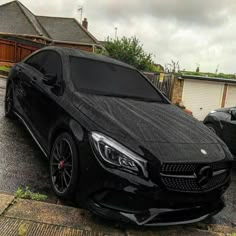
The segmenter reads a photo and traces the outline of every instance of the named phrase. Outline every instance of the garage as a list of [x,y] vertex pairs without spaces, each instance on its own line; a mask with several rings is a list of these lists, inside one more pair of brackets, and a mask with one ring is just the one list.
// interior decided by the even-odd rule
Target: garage
[[[184,83],[182,99],[184,105],[188,110],[192,111],[194,117],[200,120],[203,120],[209,112],[213,110],[221,107],[222,99],[224,88],[224,83],[214,82],[210,81],[196,80],[190,79],[192,80],[185,79]],[[228,98],[231,99],[231,97]]]
[[236,85],[228,85],[227,93],[225,103],[225,107],[231,107],[236,106]]

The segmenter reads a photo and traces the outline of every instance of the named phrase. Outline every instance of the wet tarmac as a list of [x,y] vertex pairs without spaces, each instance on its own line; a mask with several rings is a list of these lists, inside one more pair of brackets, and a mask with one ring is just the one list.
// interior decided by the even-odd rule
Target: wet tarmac
[[[4,100],[5,88],[4,90],[5,80],[0,79],[0,192],[8,192],[13,193],[21,186],[28,186],[32,191],[47,194],[49,202],[57,202],[57,199],[52,191],[50,186],[48,162],[35,143],[28,132],[20,122],[16,120],[9,120],[4,117]],[[226,205],[225,209],[209,220],[206,221],[210,223],[224,224],[232,226],[236,226],[236,169],[232,171],[232,182],[225,195]]]
[[50,187],[49,171],[48,162],[28,132],[22,124],[17,120],[11,120],[4,117],[4,99],[5,91],[3,82],[0,79],[0,192],[7,192],[14,193],[18,187],[24,186],[28,186],[31,191],[38,192],[48,195],[48,201],[53,202],[58,201]]

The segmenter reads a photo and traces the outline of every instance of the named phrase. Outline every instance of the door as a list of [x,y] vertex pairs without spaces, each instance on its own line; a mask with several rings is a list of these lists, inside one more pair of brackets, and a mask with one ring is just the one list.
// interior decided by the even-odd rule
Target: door
[[189,110],[192,111],[194,117],[202,121],[206,117],[209,112],[215,109],[221,108],[221,105],[223,93],[223,87],[224,87],[223,83],[213,82],[209,81],[193,80],[184,80],[183,96],[182,98],[184,106]]
[[227,94],[226,96],[225,107],[235,107],[236,105],[236,85],[228,85]]
[[16,97],[17,95],[17,99],[19,102],[19,108],[16,110],[19,110],[21,114],[28,124],[31,119],[32,119],[31,106],[31,102],[33,98],[32,95],[33,95],[32,90],[34,90],[34,84],[37,79],[37,78],[41,76],[41,74],[39,71],[40,65],[44,59],[44,54],[40,53],[39,53],[30,57],[25,63],[21,63],[17,65],[17,74],[18,78],[17,85],[18,87]]
[[[40,70],[41,75],[34,83],[34,87],[31,92],[32,94],[31,104],[32,122],[40,136],[40,140],[44,143],[42,144],[48,146],[48,137],[50,128],[51,128],[62,114],[62,110],[59,105],[62,96],[61,89],[60,85],[62,80],[62,64],[60,55],[53,51],[44,51],[45,56],[39,70]],[[53,84],[50,85],[44,82],[44,79],[50,76],[54,76],[55,80]]]

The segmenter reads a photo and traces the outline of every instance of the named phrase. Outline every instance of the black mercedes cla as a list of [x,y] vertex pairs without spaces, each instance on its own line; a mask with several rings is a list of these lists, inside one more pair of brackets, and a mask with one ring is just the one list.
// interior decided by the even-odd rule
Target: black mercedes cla
[[206,117],[203,122],[209,129],[220,137],[227,145],[234,156],[235,163],[236,165],[236,107],[233,107],[229,108],[223,108],[211,111]]
[[110,58],[78,50],[55,47],[47,47],[36,52],[12,68],[8,78],[5,102],[5,117],[17,117],[26,127],[44,154],[50,161],[50,175],[53,191],[61,198],[72,198],[82,206],[99,215],[110,219],[133,223],[140,225],[165,225],[189,223],[202,220],[217,213],[224,207],[223,194],[229,185],[232,157],[226,145],[213,133],[205,126],[170,103],[139,71],[128,65]]

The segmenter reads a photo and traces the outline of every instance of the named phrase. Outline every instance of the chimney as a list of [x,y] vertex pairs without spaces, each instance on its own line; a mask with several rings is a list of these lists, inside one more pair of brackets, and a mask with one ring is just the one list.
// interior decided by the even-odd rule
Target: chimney
[[88,29],[88,23],[87,18],[83,18],[85,19],[82,21],[82,25],[87,31]]

